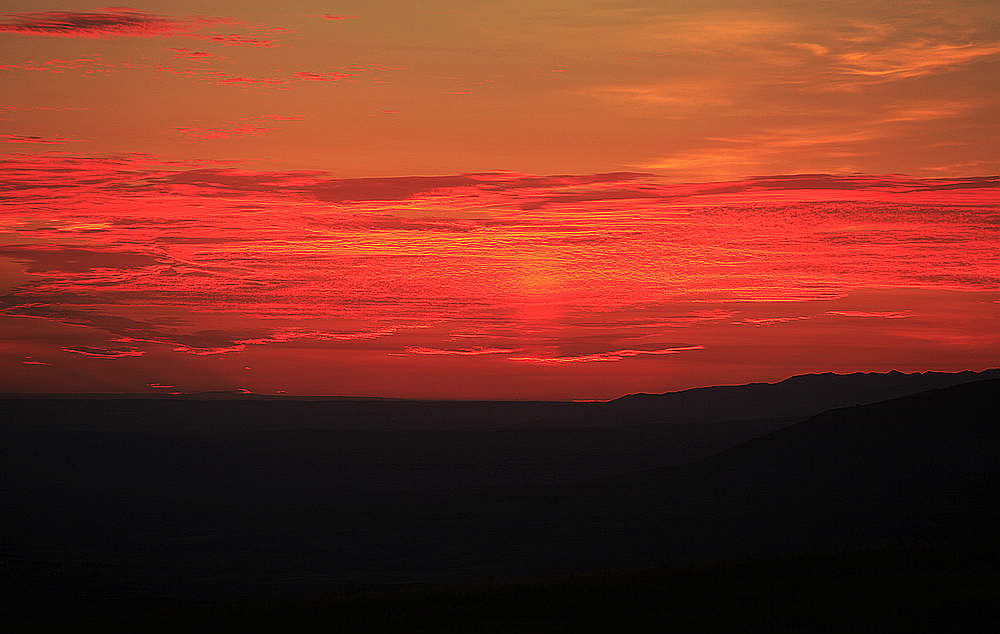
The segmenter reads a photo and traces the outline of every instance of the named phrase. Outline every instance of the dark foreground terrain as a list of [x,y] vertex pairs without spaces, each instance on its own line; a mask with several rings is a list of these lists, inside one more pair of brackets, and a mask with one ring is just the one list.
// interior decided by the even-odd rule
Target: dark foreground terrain
[[[774,384],[635,397],[604,404],[526,403],[504,404],[194,399],[13,399],[4,401],[3,566],[9,584],[3,617],[19,631],[513,631],[962,631],[1000,625],[1000,426],[995,409],[1000,383],[992,373],[893,375],[812,375]],[[840,408],[810,412],[809,393]]]
[[26,605],[12,594],[12,631],[104,632],[108,631],[153,632],[599,632],[991,632],[999,627],[997,570],[1000,562],[995,552],[909,549],[852,552],[832,555],[709,565],[669,570],[609,571],[577,575],[480,584],[420,586],[398,589],[329,589],[323,597],[262,599],[203,597],[197,600],[107,597],[101,601],[83,600],[72,594],[53,594]]

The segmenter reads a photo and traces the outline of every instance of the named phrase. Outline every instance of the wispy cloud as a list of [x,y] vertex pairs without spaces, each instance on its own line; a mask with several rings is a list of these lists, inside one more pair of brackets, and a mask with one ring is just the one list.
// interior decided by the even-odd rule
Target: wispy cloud
[[292,76],[297,79],[305,81],[337,81],[350,78],[356,76],[356,73],[336,72],[329,72],[321,73],[300,71],[292,74]]
[[838,117],[829,121],[745,131],[738,135],[705,137],[697,146],[647,162],[641,167],[672,173],[690,173],[712,174],[717,177],[738,176],[764,172],[772,165],[796,160],[801,163],[806,161],[839,166],[838,171],[858,171],[852,167],[855,161],[871,153],[874,147],[891,139],[906,138],[910,125],[965,116],[976,109],[980,103],[950,99],[926,100],[891,103],[872,109],[857,119]]
[[265,39],[235,34],[217,34],[213,35],[203,36],[203,38],[227,46],[246,46],[260,48],[270,48],[278,45],[278,40],[274,39]]
[[734,103],[735,97],[722,82],[707,80],[694,81],[686,80],[670,82],[619,85],[611,85],[585,89],[581,92],[612,104],[638,104],[656,107],[664,116],[676,116],[687,115],[696,108],[727,106]]
[[[324,172],[271,172],[171,164],[148,157],[25,156],[5,158],[0,174],[4,204],[1,258],[21,276],[0,298],[0,318],[14,324],[36,319],[36,339],[23,350],[49,362],[52,351],[106,358],[170,356],[176,364],[235,363],[234,357],[279,359],[291,353],[363,360],[374,368],[386,363],[439,365],[446,358],[470,365],[522,364],[519,373],[591,373],[608,363],[649,368],[678,354],[698,365],[745,343],[751,328],[763,346],[779,335],[814,340],[842,320],[861,330],[928,321],[945,308],[893,294],[916,288],[924,292],[985,293],[1000,287],[995,235],[984,231],[1000,201],[997,178],[913,178],[904,176],[800,174],[706,183],[672,184],[646,173],[535,175],[502,172],[389,178],[337,179]],[[889,299],[847,301],[858,288],[880,289]],[[175,383],[181,379],[153,372],[143,381]],[[258,115],[259,122],[281,121],[293,114]],[[903,319],[911,311],[921,319]]]
[[146,352],[136,349],[113,349],[85,346],[69,346],[61,348],[63,351],[94,358],[113,359],[143,356]]
[[707,138],[704,146],[665,156],[643,165],[643,168],[674,172],[712,174],[718,176],[759,173],[775,160],[787,155],[798,155],[808,150],[814,158],[839,159],[848,164],[855,155],[857,146],[885,137],[889,132],[874,126],[859,127],[846,123],[781,128],[752,132],[739,136]]
[[245,125],[237,125],[231,127],[219,128],[182,127],[174,128],[180,133],[193,138],[204,140],[226,138],[236,136],[258,136],[270,132],[273,128]]
[[79,141],[76,139],[72,139],[57,137],[46,137],[30,135],[4,134],[0,134],[0,139],[6,143],[21,144],[37,144],[48,145],[69,143]]
[[518,351],[518,348],[495,348],[483,347],[452,349],[443,349],[418,346],[405,346],[404,351],[409,354],[426,355],[465,356],[479,356],[486,355],[507,354]]
[[888,108],[886,113],[877,120],[881,123],[901,123],[920,122],[961,116],[966,114],[978,104],[966,101],[943,100],[945,101],[928,101],[897,105]]
[[827,311],[826,314],[846,317],[869,318],[901,319],[906,318],[913,317],[914,313],[907,311],[860,311],[842,310],[840,311]]
[[88,12],[58,11],[37,12],[8,15],[0,24],[0,32],[16,33],[26,35],[81,37],[142,36],[160,36],[190,29],[192,25],[191,21],[183,20],[126,9],[108,9],[103,11]]
[[240,136],[258,136],[267,134],[276,128],[259,125],[260,121],[301,121],[303,117],[288,115],[269,114],[242,118],[216,127],[188,126],[178,127],[174,130],[192,138],[204,140],[219,139]]
[[926,41],[916,41],[874,50],[845,52],[836,56],[838,70],[849,75],[855,75],[885,81],[918,77],[945,70],[1000,53],[1000,42],[955,44]]
[[697,345],[645,350],[639,349],[626,349],[588,354],[561,356],[524,356],[510,357],[510,361],[544,364],[581,363],[598,362],[616,362],[627,358],[648,355],[671,355],[686,351],[703,350],[704,346]]
[[199,60],[207,60],[216,57],[215,55],[206,51],[194,50],[186,48],[171,48],[174,57]]
[[755,326],[766,326],[791,322],[807,319],[809,319],[809,316],[783,316],[779,317],[745,318],[731,323]]
[[72,71],[78,71],[85,75],[109,72],[115,67],[102,61],[99,56],[83,58],[65,59],[54,59],[37,62],[29,62],[18,64],[8,64],[0,65],[0,70],[43,72],[60,74]]

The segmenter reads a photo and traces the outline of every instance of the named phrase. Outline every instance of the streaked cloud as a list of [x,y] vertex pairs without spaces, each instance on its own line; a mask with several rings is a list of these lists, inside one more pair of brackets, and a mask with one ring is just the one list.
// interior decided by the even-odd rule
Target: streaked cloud
[[0,65],[0,70],[15,71],[44,72],[48,73],[61,74],[71,71],[78,71],[87,76],[97,73],[108,73],[115,67],[101,60],[98,56],[91,57],[67,59],[59,58],[37,62],[31,61],[19,64],[6,64]]
[[24,262],[26,271],[35,272],[60,271],[66,273],[75,273],[100,269],[117,269],[152,266],[158,263],[157,259],[153,254],[109,248],[90,248],[44,244],[42,245],[10,245],[0,246],[0,256]]
[[72,11],[48,11],[8,15],[0,24],[0,32],[16,33],[26,35],[63,36],[70,37],[152,36],[159,36],[187,30],[192,26],[191,22],[132,10],[115,8],[101,11],[88,12]]
[[725,86],[713,81],[679,81],[663,83],[626,85],[611,85],[586,89],[585,94],[599,98],[612,104],[624,103],[643,104],[655,107],[666,116],[680,116],[689,115],[693,109],[708,107],[716,107],[732,105],[736,98]]
[[271,131],[272,128],[243,124],[226,127],[214,128],[192,127],[179,127],[175,129],[180,133],[193,138],[204,140],[226,138],[236,136],[255,136],[265,134]]
[[972,43],[957,44],[923,41],[916,41],[876,50],[845,52],[837,56],[837,69],[844,73],[883,80],[893,80],[913,78],[941,71],[1000,53],[1000,42],[976,44]]
[[811,318],[808,316],[782,316],[780,317],[758,317],[754,318],[748,317],[731,323],[738,324],[742,324],[754,326],[768,326],[776,324],[781,324]]
[[486,355],[509,354],[519,350],[516,348],[491,348],[483,347],[452,349],[447,349],[431,348],[419,346],[405,346],[404,351],[409,354],[424,355],[465,356],[477,356]]
[[881,312],[873,311],[827,311],[826,314],[846,317],[869,318],[901,319],[913,317],[913,313],[906,311],[885,311]]
[[6,134],[0,134],[0,139],[7,143],[18,144],[31,144],[54,145],[69,143],[77,141],[77,139],[71,139],[56,137],[45,137],[28,135]]
[[[998,243],[1000,100],[997,7],[983,0],[911,3],[904,12],[886,2],[796,3],[668,3],[647,1],[552,3],[446,3],[433,10],[414,3],[315,7],[303,12],[223,1],[210,8],[79,9],[66,3],[7,11],[0,33],[10,45],[0,70],[7,88],[0,118],[0,313],[1,381],[18,389],[44,380],[61,389],[99,382],[146,392],[152,384],[208,389],[420,396],[597,397],[735,380],[782,378],[801,371],[954,368],[996,364],[1000,269]],[[232,18],[201,18],[190,14],[209,10]]]
[[205,60],[216,57],[211,53],[206,51],[194,50],[186,48],[171,48],[174,57],[201,60]]
[[71,346],[62,348],[63,351],[84,356],[105,359],[116,359],[121,358],[142,356],[146,353],[141,350],[131,349],[125,350],[101,348],[86,346]]
[[518,356],[510,357],[511,361],[542,364],[583,363],[598,362],[616,362],[628,358],[649,355],[670,355],[693,350],[703,350],[705,346],[695,345],[656,349],[626,349],[571,356],[554,356],[550,357],[538,356]]
[[205,39],[228,46],[246,46],[260,48],[270,48],[278,45],[277,39],[265,39],[235,34],[216,34],[212,35],[204,36]]
[[321,73],[300,71],[292,74],[293,77],[299,80],[308,81],[338,81],[356,76],[356,73],[330,72]]
[[260,125],[264,122],[285,122],[302,121],[304,117],[293,115],[267,114],[245,117],[233,121],[226,122],[215,127],[193,126],[185,126],[174,128],[177,132],[195,139],[207,140],[246,136],[260,136],[274,131],[275,127]]

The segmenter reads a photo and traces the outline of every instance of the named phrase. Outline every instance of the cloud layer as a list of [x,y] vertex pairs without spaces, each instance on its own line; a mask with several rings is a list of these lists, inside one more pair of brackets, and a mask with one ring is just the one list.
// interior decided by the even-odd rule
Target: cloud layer
[[187,30],[191,26],[187,22],[137,11],[122,9],[110,9],[105,11],[85,12],[63,11],[53,11],[26,13],[11,15],[0,23],[0,32],[5,32],[32,35],[75,37],[146,36],[157,36]]
[[[23,353],[16,364],[39,363],[39,371],[82,362],[168,366],[252,367],[260,355],[354,359],[370,382],[389,368],[425,368],[427,381],[462,368],[508,378],[541,373],[576,397],[612,395],[613,386],[581,392],[577,382],[621,366],[631,378],[672,368],[716,367],[726,359],[791,361],[798,355],[910,355],[939,346],[970,346],[987,354],[1000,349],[1000,339],[990,333],[1000,299],[1000,181],[995,177],[924,179],[890,176],[779,175],[725,182],[674,184],[640,173],[538,176],[501,172],[417,177],[338,179],[321,172],[268,172],[174,165],[146,157],[66,157],[7,159],[2,166],[1,261],[15,274],[0,301],[0,326]],[[846,327],[860,347],[829,352]],[[146,376],[143,384],[184,384],[183,376]],[[279,389],[275,374],[253,390]],[[17,334],[27,319],[32,337]],[[961,309],[963,322],[949,317]]]
[[82,3],[24,4],[0,17],[5,95],[0,116],[0,389],[236,389],[408,396],[589,397],[785,376],[812,369],[961,369],[997,363],[999,165],[995,139],[1000,137],[1000,7],[985,0],[899,3],[850,0],[834,3],[717,1],[706,3],[581,0],[569,12],[545,3],[444,2],[433,12],[418,3],[364,3],[291,12],[284,6],[219,0],[209,6],[81,9]]

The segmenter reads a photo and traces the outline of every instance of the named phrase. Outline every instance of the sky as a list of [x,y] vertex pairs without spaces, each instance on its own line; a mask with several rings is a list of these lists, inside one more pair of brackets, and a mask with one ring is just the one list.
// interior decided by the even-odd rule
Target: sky
[[79,2],[0,1],[0,392],[192,392],[222,390],[254,393],[471,399],[606,399],[630,393],[781,379],[805,372],[980,370],[1000,364],[1000,7],[993,1],[507,1],[227,2],[157,2],[108,7]]

